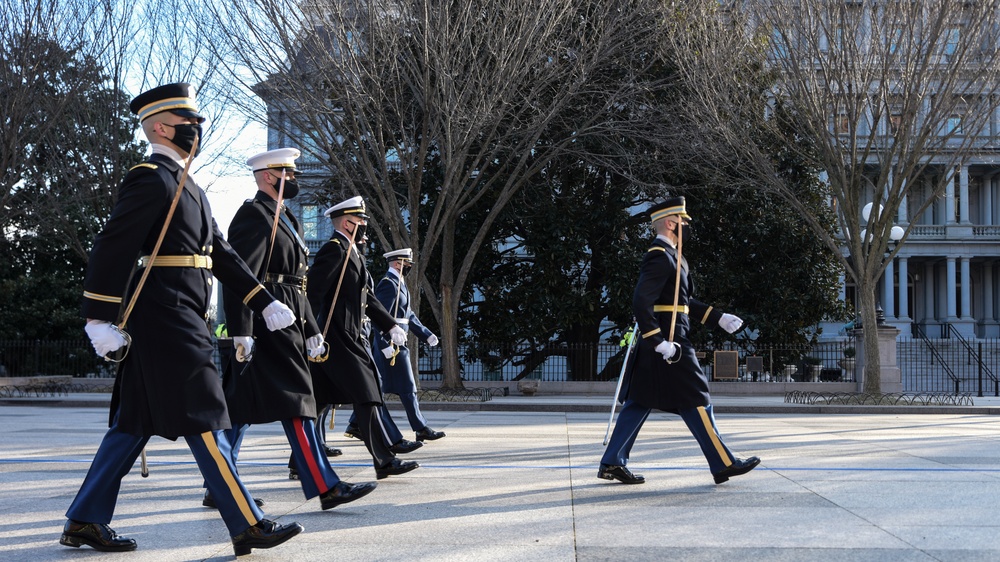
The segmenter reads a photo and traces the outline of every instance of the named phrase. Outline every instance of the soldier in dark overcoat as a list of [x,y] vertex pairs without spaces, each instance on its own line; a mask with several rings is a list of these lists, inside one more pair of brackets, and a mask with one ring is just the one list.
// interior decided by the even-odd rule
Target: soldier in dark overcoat
[[[407,454],[423,446],[423,441],[411,441],[404,438],[401,432],[384,404],[384,397],[385,391],[384,380],[378,366],[377,355],[373,354],[372,338],[376,337],[373,333],[370,319],[366,313],[363,318],[361,334],[367,352],[376,366],[376,375],[383,393],[383,405],[377,407],[382,423],[382,427],[387,443],[391,444],[390,451],[396,454]],[[347,437],[362,439],[361,432],[358,426],[356,413],[353,410],[344,434]],[[367,282],[368,286],[368,302],[381,303],[372,297],[375,293],[375,285],[373,277],[369,274]],[[365,309],[367,314],[367,303]]]
[[[300,321],[283,330],[271,332],[234,291],[224,290],[223,297],[228,332],[237,350],[227,369],[226,394],[233,426],[229,433],[231,443],[240,443],[248,425],[281,421],[288,440],[306,499],[320,496],[322,509],[328,509],[359,498],[375,489],[375,483],[351,484],[340,480],[328,461],[317,433],[316,406],[307,356],[317,357],[324,353],[324,342],[306,296],[308,250],[302,238],[302,227],[282,201],[296,197],[299,191],[295,173],[295,160],[301,154],[297,148],[281,148],[255,155],[246,161],[253,173],[258,190],[254,198],[246,201],[235,214],[229,229],[229,242],[267,289],[295,312]],[[214,506],[210,493],[206,492],[205,505]],[[233,462],[239,450],[233,447]],[[249,362],[238,361],[248,356]]]
[[326,318],[330,318],[326,339],[329,347],[328,361],[311,364],[315,378],[324,379],[316,384],[319,403],[352,402],[362,437],[373,458],[376,474],[379,479],[417,469],[419,465],[412,461],[400,461],[390,449],[389,441],[380,414],[383,403],[381,387],[367,343],[362,334],[363,322],[366,314],[377,328],[390,334],[397,343],[405,342],[406,335],[380,303],[369,295],[368,284],[369,274],[355,242],[363,240],[368,218],[363,200],[359,195],[331,207],[325,213],[332,221],[335,231],[333,237],[319,250],[309,274],[308,295],[311,306],[320,324],[326,326]]
[[[113,394],[109,426],[85,479],[69,510],[60,543],[74,548],[85,544],[102,551],[134,551],[137,542],[117,535],[110,527],[121,482],[152,435],[186,440],[227,525],[237,556],[280,544],[303,530],[298,523],[280,525],[267,519],[241,481],[230,459],[230,444],[224,432],[231,423],[214,357],[207,317],[214,275],[237,293],[274,331],[292,325],[296,316],[263,287],[222,236],[212,216],[207,198],[192,176],[185,176],[183,191],[178,192],[185,164],[192,158],[203,120],[189,83],[163,85],[138,96],[130,104],[152,146],[152,156],[127,173],[111,215],[91,250],[84,286],[83,315],[88,319],[86,330],[99,356],[125,348],[127,332],[132,339],[120,367]],[[122,332],[115,326],[145,270],[149,272]],[[180,193],[175,210],[161,239],[175,193]],[[163,240],[154,258],[150,257],[159,240]]]
[[688,337],[691,319],[734,333],[742,324],[742,320],[695,299],[687,261],[678,250],[678,240],[683,250],[685,218],[690,220],[683,197],[673,197],[651,207],[648,212],[657,236],[644,256],[633,298],[633,311],[641,336],[636,346],[634,359],[626,371],[621,393],[624,403],[599,468],[598,477],[630,484],[644,483],[644,478],[631,472],[626,465],[637,434],[651,411],[655,409],[679,414],[701,447],[717,484],[752,470],[761,461],[756,456],[741,460],[727,448],[716,428],[709,392],[708,381],[697,360],[695,350]]
[[[384,333],[373,341],[373,355],[382,380],[384,393],[398,393],[411,428],[416,434],[417,441],[437,440],[445,436],[444,432],[436,431],[430,427],[420,411],[416,385],[408,346],[395,347]],[[382,254],[389,264],[386,274],[375,287],[375,296],[394,318],[397,324],[406,332],[413,333],[420,340],[432,347],[437,345],[440,339],[422,324],[410,305],[410,294],[405,278],[413,263],[412,248],[404,248]]]

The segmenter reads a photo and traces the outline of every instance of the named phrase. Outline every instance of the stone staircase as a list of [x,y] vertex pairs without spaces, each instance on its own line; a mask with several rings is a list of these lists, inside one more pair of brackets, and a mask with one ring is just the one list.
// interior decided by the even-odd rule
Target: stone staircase
[[[900,367],[904,393],[940,393],[979,394],[981,378],[983,394],[993,395],[997,389],[996,378],[1000,378],[1000,347],[995,340],[984,341],[982,348],[982,369],[975,355],[959,339],[933,339],[925,340],[915,338],[902,340],[897,343],[898,362]],[[969,340],[968,345],[978,354],[980,346],[979,340]]]

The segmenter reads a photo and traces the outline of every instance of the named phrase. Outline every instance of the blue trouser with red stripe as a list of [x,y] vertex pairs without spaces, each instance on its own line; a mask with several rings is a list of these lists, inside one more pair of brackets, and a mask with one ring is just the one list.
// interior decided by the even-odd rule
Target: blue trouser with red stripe
[[[318,428],[313,419],[300,417],[281,421],[289,444],[302,488],[306,499],[310,499],[326,492],[341,481],[330,464],[323,450],[323,445],[318,437]],[[248,425],[227,430],[227,435],[232,442],[241,442]],[[233,448],[231,460],[235,465],[238,454],[238,448]]]
[[[117,428],[117,413],[114,421],[102,441],[80,489],[66,514],[68,518],[79,522],[108,524],[113,517],[122,479],[131,470],[149,438],[125,433]],[[230,443],[222,429],[184,437],[196,461],[208,488],[215,500],[231,536],[236,536],[255,524],[265,516],[256,505],[252,497],[239,478],[231,458]]]
[[[717,430],[711,404],[706,406],[679,410],[678,412],[699,444],[713,474],[719,472],[732,464],[736,459],[723,442]],[[622,407],[601,463],[614,466],[626,466],[638,432],[652,410],[632,400],[627,400]]]

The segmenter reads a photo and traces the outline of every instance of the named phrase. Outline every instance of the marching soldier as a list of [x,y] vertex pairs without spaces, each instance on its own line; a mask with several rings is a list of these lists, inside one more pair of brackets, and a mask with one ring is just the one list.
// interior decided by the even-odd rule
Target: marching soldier
[[[379,347],[373,353],[378,370],[382,377],[383,392],[398,394],[406,412],[411,429],[415,431],[417,441],[434,440],[444,437],[445,433],[431,429],[420,410],[416,392],[416,385],[407,345],[396,347],[383,335],[372,342]],[[412,249],[405,248],[388,252],[382,255],[388,260],[389,267],[386,274],[380,281],[375,290],[375,296],[394,318],[396,322],[405,332],[409,331],[432,347],[438,345],[438,337],[422,324],[410,306],[410,298],[405,276],[413,266]]]
[[[383,390],[383,405],[377,408],[387,442],[391,444],[390,451],[398,455],[409,453],[423,446],[422,441],[412,441],[405,439],[384,404],[384,381],[378,368],[378,363],[372,351],[372,330],[371,321],[367,314],[363,318],[361,336],[364,341],[366,351],[376,366],[376,375]],[[344,436],[364,440],[357,423],[357,411],[352,411]],[[369,273],[367,282],[369,295],[373,295],[375,291],[374,279]]]
[[372,457],[378,479],[411,471],[419,467],[416,462],[399,460],[390,448],[390,442],[380,416],[383,404],[381,388],[367,342],[362,336],[363,318],[367,314],[376,327],[390,335],[397,344],[405,342],[406,335],[377,300],[369,298],[368,281],[369,275],[356,243],[363,241],[368,219],[362,197],[353,197],[328,209],[324,214],[332,219],[335,234],[318,252],[312,268],[307,292],[311,306],[324,330],[330,350],[328,361],[311,363],[319,403],[353,403],[361,435]]
[[633,298],[633,312],[639,327],[635,360],[629,366],[620,396],[626,398],[599,468],[598,478],[639,485],[645,481],[641,475],[633,474],[626,466],[633,445],[639,431],[652,409],[678,413],[700,445],[717,485],[750,471],[761,462],[757,457],[738,459],[725,445],[716,428],[706,377],[697,361],[694,348],[687,338],[691,319],[735,333],[743,321],[732,314],[725,314],[693,298],[693,286],[682,251],[685,238],[683,226],[689,218],[683,197],[673,197],[651,207],[648,211],[657,236],[644,256]]
[[[214,274],[260,315],[269,330],[280,330],[294,324],[295,314],[263,288],[219,232],[204,192],[187,173],[203,130],[193,88],[184,82],[157,87],[136,97],[130,104],[152,146],[152,157],[129,171],[122,185],[114,209],[91,251],[86,278],[82,311],[87,320],[86,331],[99,355],[104,356],[128,346],[117,377],[111,405],[109,426],[79,492],[69,508],[60,543],[74,548],[85,544],[102,551],[135,551],[135,540],[118,536],[110,527],[122,479],[128,473],[151,436],[186,440],[226,523],[237,556],[281,544],[304,530],[298,523],[280,524],[267,520],[240,479],[230,458],[230,444],[224,432],[231,425],[222,386],[212,355],[213,348],[207,318]],[[129,333],[114,324],[126,302],[122,321]],[[140,263],[130,287],[126,287],[135,262]]]
[[[295,174],[295,161],[301,151],[291,148],[282,148],[255,155],[248,160],[258,190],[255,197],[246,201],[234,216],[229,231],[229,242],[271,293],[292,309],[301,321],[282,331],[269,332],[237,293],[224,288],[223,298],[229,334],[234,342],[236,361],[231,361],[226,380],[226,395],[233,427],[228,433],[232,443],[240,442],[247,425],[280,421],[285,431],[303,491],[307,499],[319,496],[324,510],[358,499],[374,490],[376,483],[351,484],[341,481],[332,468],[319,440],[315,421],[317,413],[307,355],[315,358],[324,353],[324,342],[306,296],[306,278],[308,250],[302,238],[302,228],[292,213],[283,204],[283,200],[296,197],[299,190]],[[207,491],[203,504],[214,508],[213,496]],[[233,463],[239,450],[233,449]]]

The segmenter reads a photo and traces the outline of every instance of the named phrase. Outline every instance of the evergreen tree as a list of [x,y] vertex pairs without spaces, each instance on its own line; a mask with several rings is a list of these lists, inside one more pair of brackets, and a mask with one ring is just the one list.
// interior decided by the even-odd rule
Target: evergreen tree
[[13,49],[1,55],[4,71],[0,76],[0,88],[9,104],[20,104],[8,113],[23,116],[16,121],[8,118],[0,131],[0,144],[6,152],[5,159],[13,163],[6,171],[5,183],[13,186],[3,199],[2,213],[4,228],[0,258],[0,339],[78,339],[83,337],[79,308],[88,251],[112,207],[116,190],[128,169],[142,159],[144,146],[135,140],[135,118],[129,114],[127,94],[108,86],[106,75],[93,59],[43,37],[24,35],[13,45]]

